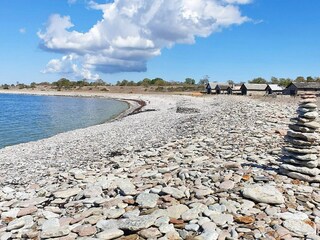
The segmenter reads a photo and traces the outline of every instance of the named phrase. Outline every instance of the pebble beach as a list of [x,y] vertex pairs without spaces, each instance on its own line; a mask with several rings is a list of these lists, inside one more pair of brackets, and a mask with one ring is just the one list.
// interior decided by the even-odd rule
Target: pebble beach
[[286,145],[284,138],[287,133],[291,117],[295,117],[299,99],[285,98],[254,98],[238,96],[207,96],[128,94],[109,94],[108,97],[119,99],[132,99],[130,112],[139,107],[135,100],[147,103],[139,112],[131,115],[126,112],[115,120],[99,125],[59,134],[50,138],[0,149],[0,239],[65,239],[119,239],[126,240],[149,239],[188,239],[209,240],[220,239],[320,239],[320,184],[316,182],[307,182],[281,174],[283,149]]

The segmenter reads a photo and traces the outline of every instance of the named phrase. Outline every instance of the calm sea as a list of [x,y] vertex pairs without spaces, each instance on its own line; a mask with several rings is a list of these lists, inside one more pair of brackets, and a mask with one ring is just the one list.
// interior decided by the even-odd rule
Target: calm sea
[[4,94],[0,94],[0,148],[11,145],[42,139],[55,135],[59,133],[86,127],[103,123],[119,114],[128,108],[127,103],[114,100],[99,98],[66,97],[58,96],[40,96],[26,95]]

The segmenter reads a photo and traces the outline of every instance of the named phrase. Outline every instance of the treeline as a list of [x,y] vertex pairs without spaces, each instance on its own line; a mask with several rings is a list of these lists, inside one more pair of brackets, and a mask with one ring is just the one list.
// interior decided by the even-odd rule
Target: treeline
[[[57,81],[51,83],[47,82],[36,83],[34,82],[28,85],[19,83],[10,85],[6,84],[0,85],[4,89],[15,88],[24,89],[31,88],[33,89],[39,86],[49,87],[57,90],[66,89],[79,88],[91,86],[91,87],[106,86],[112,86],[112,85],[100,79],[90,82],[88,80],[84,79],[77,81],[72,81],[66,78],[62,78]],[[192,78],[186,78],[184,82],[172,81],[167,81],[161,78],[155,78],[153,79],[145,78],[142,80],[137,82],[126,80],[119,81],[114,85],[119,86],[144,86],[142,87],[155,86],[159,87],[162,86],[173,86],[182,85],[180,86],[189,85],[195,85],[196,81]],[[200,84],[202,80],[200,80],[198,84]]]
[[260,77],[247,81],[250,83],[267,84],[276,84],[280,86],[287,87],[290,83],[295,82],[320,82],[320,77],[315,77],[307,76],[309,77],[298,76],[298,77],[294,79],[288,78],[281,78],[271,77],[270,81]]
[[[18,82],[10,85],[6,84],[1,85],[2,89],[17,88],[22,89],[29,88],[33,89],[39,87],[37,86],[48,87],[59,91],[63,89],[72,89],[86,87],[113,86],[111,85],[122,86],[133,86],[152,87],[154,86],[160,89],[163,87],[171,87],[175,86],[187,88],[198,88],[202,87],[209,82],[210,76],[206,75],[196,83],[196,80],[192,78],[187,78],[183,81],[168,81],[161,78],[156,78],[152,79],[148,78],[144,78],[143,80],[137,82],[130,80],[125,80],[119,81],[115,84],[110,84],[100,79],[91,82],[86,79],[84,79],[77,81],[72,81],[66,78],[62,78],[57,81],[51,83],[47,82],[43,82],[39,83],[32,82],[31,84],[23,84]],[[249,83],[268,84],[276,84],[284,87],[288,86],[292,82],[320,82],[320,77],[313,77],[309,76],[307,77],[299,76],[295,79],[287,78],[281,78],[273,77],[269,80],[259,77],[248,81]],[[227,81],[230,85],[235,83],[232,79]],[[241,82],[237,84],[241,84],[245,82]]]
[[39,86],[50,87],[58,90],[65,89],[79,88],[87,86],[97,87],[98,86],[109,86],[111,85],[107,83],[101,79],[95,80],[97,81],[90,82],[85,79],[84,79],[77,81],[72,81],[66,78],[62,78],[57,81],[51,83],[47,82],[36,83],[34,82],[28,85],[17,82],[17,84],[10,84],[12,85],[5,84],[1,85],[3,89],[16,88],[22,89],[26,89],[30,88],[33,89],[38,87]]
[[184,82],[174,81],[167,81],[161,78],[153,78],[155,79],[144,78],[143,80],[136,82],[127,80],[117,81],[116,86],[142,86],[146,87],[151,86],[174,86],[187,84],[190,85],[195,85],[195,81],[196,82],[193,78],[186,78]]

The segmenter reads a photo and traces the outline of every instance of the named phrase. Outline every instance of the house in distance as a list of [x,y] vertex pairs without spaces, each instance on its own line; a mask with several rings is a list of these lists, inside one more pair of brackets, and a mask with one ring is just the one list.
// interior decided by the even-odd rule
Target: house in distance
[[298,95],[305,92],[318,92],[320,95],[320,82],[293,82],[289,84],[286,89],[283,90],[283,94],[288,95]]
[[282,94],[283,90],[283,87],[279,86],[276,84],[268,84],[265,90],[267,94]]
[[267,84],[255,84],[243,83],[240,88],[242,96],[243,95],[262,95],[266,93]]
[[206,86],[206,90],[207,94],[226,94],[227,92],[227,90],[230,85],[228,83],[224,83],[208,82]]

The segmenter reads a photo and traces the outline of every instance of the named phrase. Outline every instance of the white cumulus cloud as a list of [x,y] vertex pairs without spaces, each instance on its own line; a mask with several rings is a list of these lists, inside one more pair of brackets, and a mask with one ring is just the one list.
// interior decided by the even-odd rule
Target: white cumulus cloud
[[21,34],[25,34],[26,32],[26,28],[20,28],[19,31]]
[[51,73],[68,73],[77,75],[84,74],[92,78],[97,76],[94,72],[111,73],[129,71],[146,71],[146,65],[148,60],[161,54],[161,49],[172,47],[176,44],[194,44],[197,37],[207,37],[215,32],[232,25],[239,25],[249,20],[246,16],[242,16],[238,4],[250,4],[250,0],[151,0],[116,0],[110,3],[99,4],[92,1],[88,4],[91,8],[102,11],[102,18],[86,32],[73,31],[74,26],[69,16],[61,16],[57,14],[50,16],[46,28],[37,33],[41,41],[41,47],[46,50],[65,54],[61,59],[53,59],[48,63],[44,72]]

